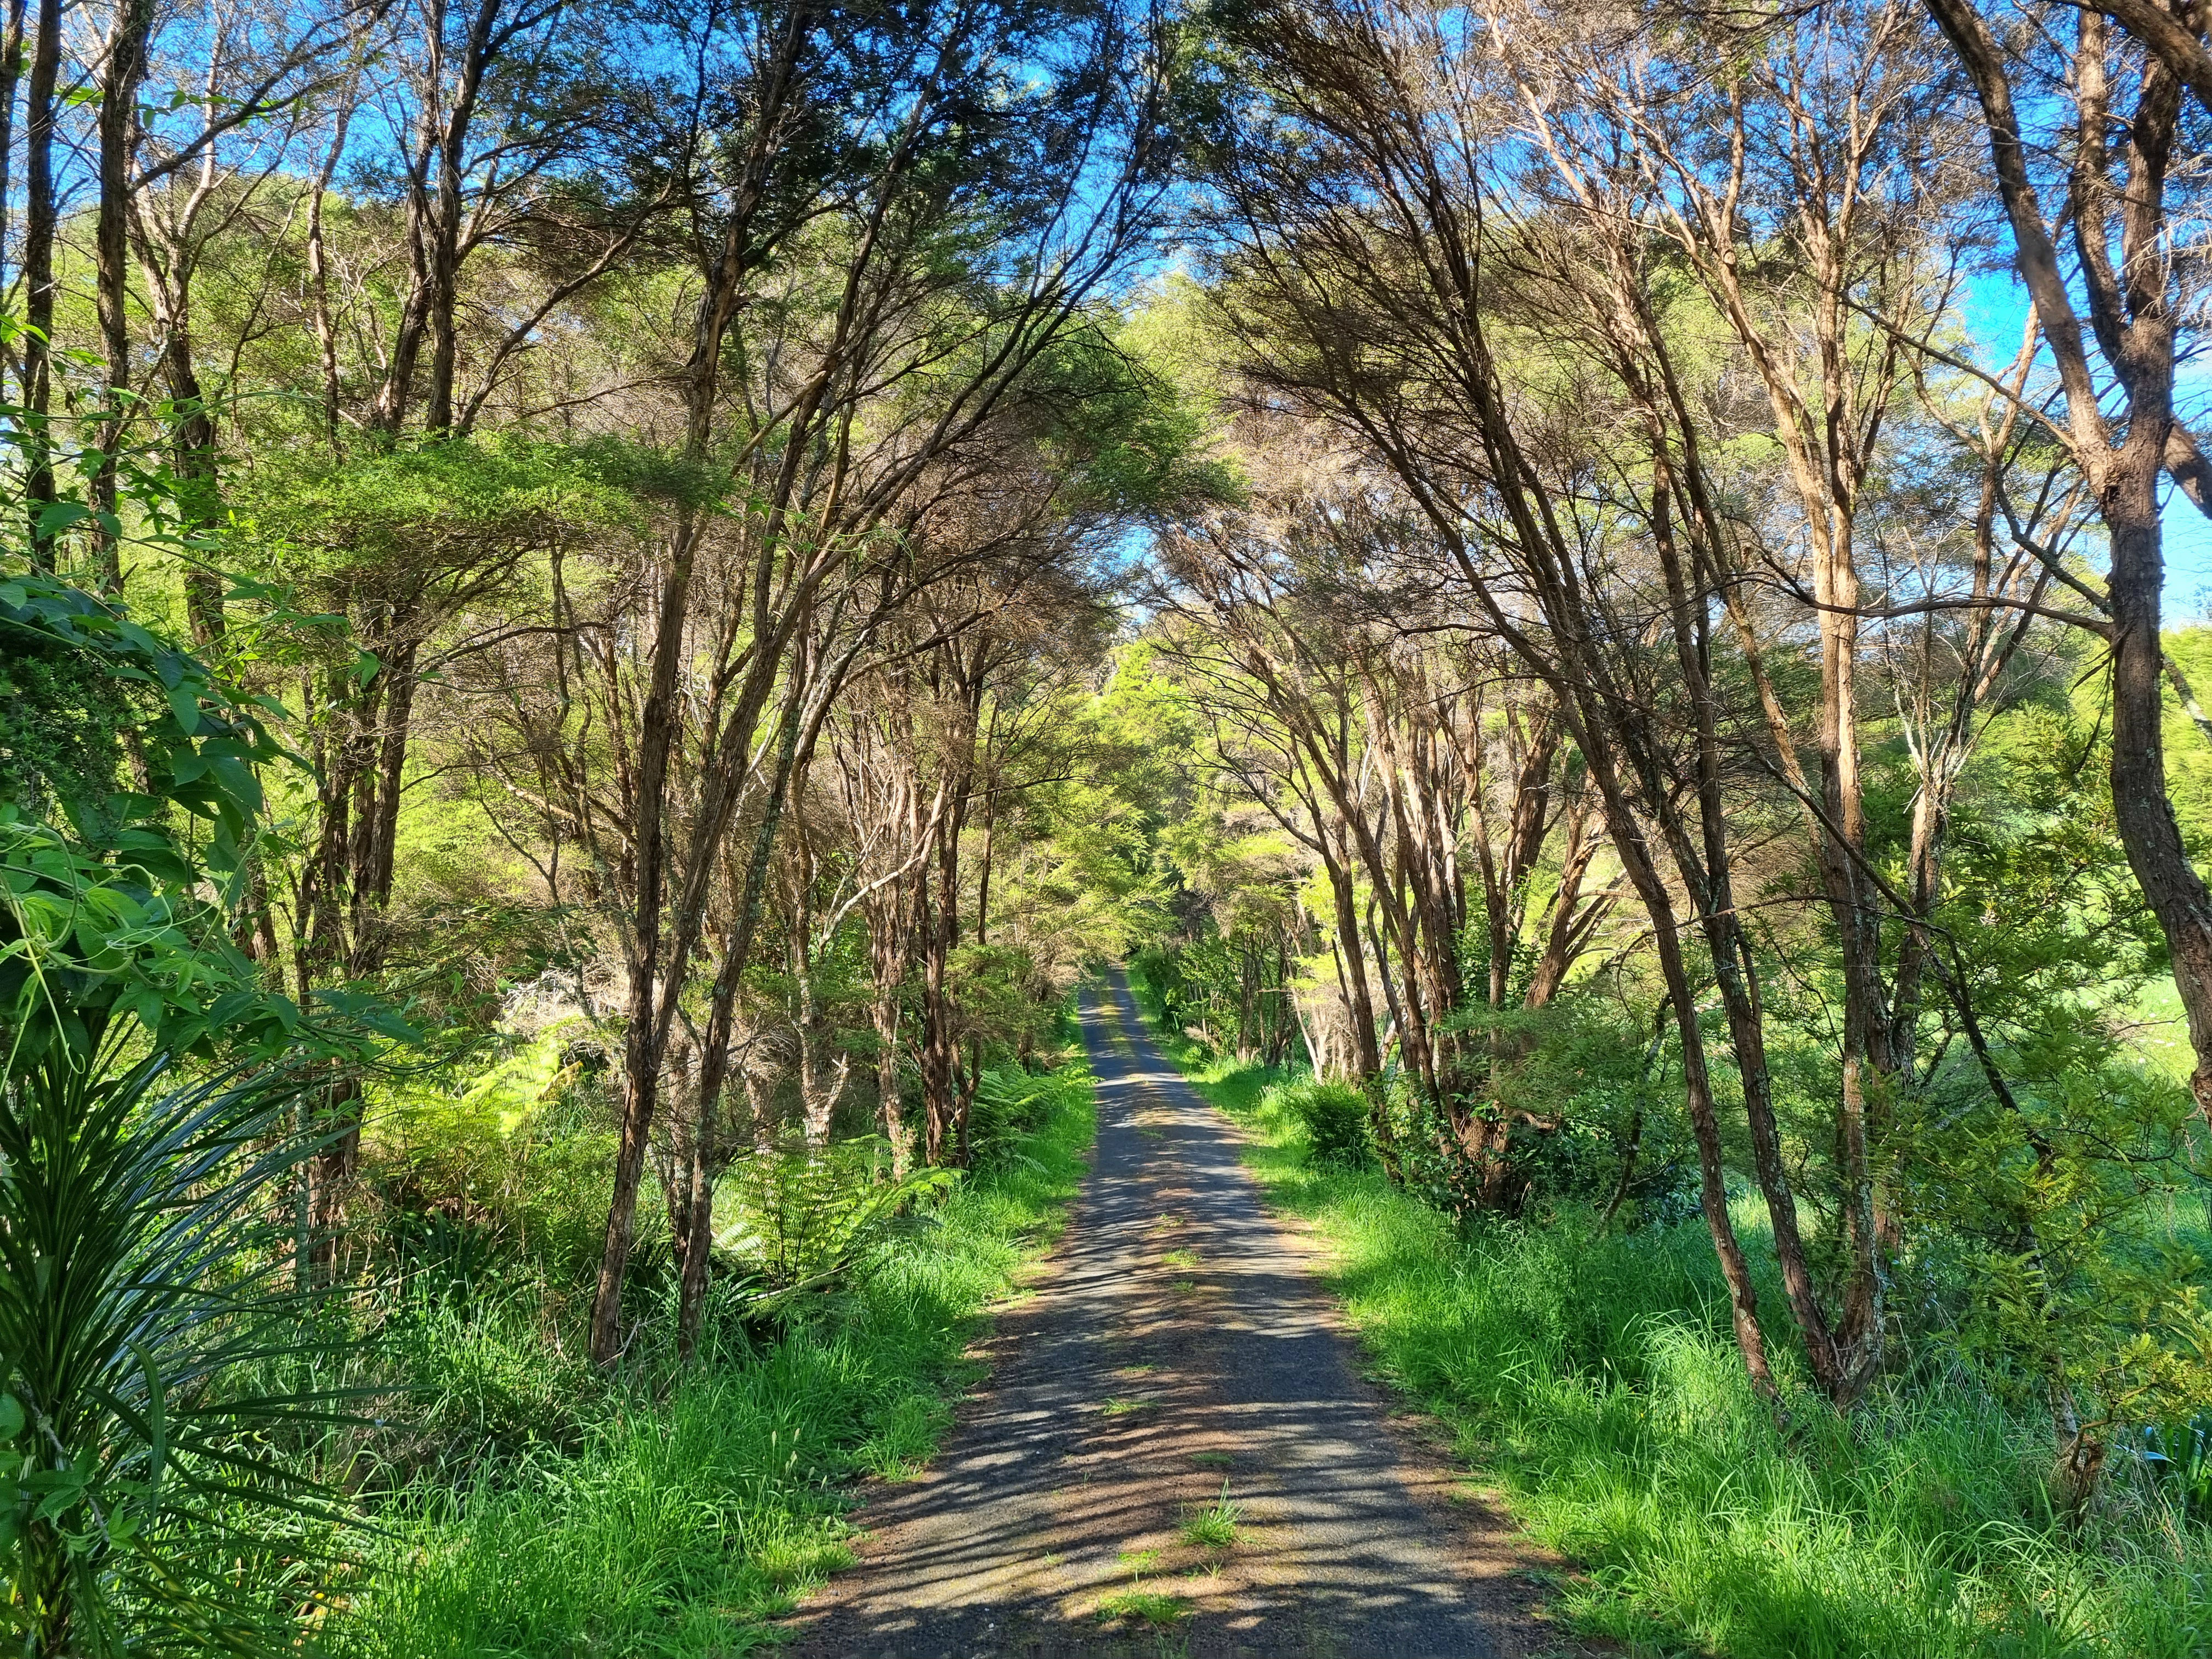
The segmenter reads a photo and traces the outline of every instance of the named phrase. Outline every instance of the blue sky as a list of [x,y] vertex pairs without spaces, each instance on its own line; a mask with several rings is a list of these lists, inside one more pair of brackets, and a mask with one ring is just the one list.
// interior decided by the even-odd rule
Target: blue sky
[[[2165,510],[2166,575],[2164,594],[2165,621],[2169,627],[2212,620],[2212,522],[2170,485]],[[2008,270],[1973,277],[1969,285],[1964,309],[1969,328],[1982,347],[1984,362],[2006,363],[2016,354],[2027,314],[2027,298],[2015,276]],[[2212,410],[2212,367],[2201,361],[2185,365],[2181,372],[2180,404],[2185,416],[2198,416]],[[2193,422],[2203,430],[2206,422]]]

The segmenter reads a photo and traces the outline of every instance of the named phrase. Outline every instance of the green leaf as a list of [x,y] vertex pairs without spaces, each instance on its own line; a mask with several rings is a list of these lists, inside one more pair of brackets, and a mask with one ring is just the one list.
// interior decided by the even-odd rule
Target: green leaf
[[82,503],[67,501],[49,501],[40,508],[37,517],[38,533],[42,538],[57,536],[91,517],[90,510]]
[[216,787],[220,799],[240,815],[248,817],[258,810],[263,799],[260,786],[250,769],[238,760],[227,757],[218,757],[212,762],[210,775]]
[[167,1425],[162,1380],[154,1356],[143,1342],[133,1342],[131,1350],[139,1364],[147,1383],[148,1457],[145,1503],[149,1514],[156,1504],[167,1455]]

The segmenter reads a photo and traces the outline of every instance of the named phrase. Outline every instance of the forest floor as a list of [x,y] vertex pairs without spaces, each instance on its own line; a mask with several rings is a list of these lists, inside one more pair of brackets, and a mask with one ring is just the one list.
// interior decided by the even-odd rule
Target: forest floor
[[1046,1659],[1113,1655],[1267,1659],[1519,1659],[1571,1646],[1541,1615],[1547,1561],[1455,1476],[1447,1459],[1361,1375],[1358,1350],[1316,1275],[1313,1245],[1267,1215],[1239,1158],[1237,1133],[1158,1054],[1119,974],[1083,997],[1084,1036],[1097,1083],[1098,1134],[1093,1166],[1066,1236],[989,1340],[992,1380],[963,1408],[940,1455],[918,1480],[873,1487],[860,1516],[859,1562],[792,1620],[800,1659]]

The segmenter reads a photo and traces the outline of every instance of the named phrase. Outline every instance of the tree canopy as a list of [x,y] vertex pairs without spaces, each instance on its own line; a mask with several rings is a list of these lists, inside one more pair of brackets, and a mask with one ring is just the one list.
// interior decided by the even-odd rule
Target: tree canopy
[[433,1283],[499,1283],[580,1393],[741,1370],[820,1328],[912,1229],[1074,1121],[1074,988],[1122,962],[1185,1060],[1285,1091],[1316,1167],[1406,1195],[1461,1238],[1699,1252],[1713,1294],[1695,1315],[1767,1418],[1811,1445],[1930,1389],[1964,1389],[2040,1467],[2036,1533],[2073,1560],[2162,1534],[2202,1589],[2212,1432],[2212,951],[2204,635],[2174,603],[2169,525],[2212,508],[2192,361],[2203,343],[2209,20],[2164,0],[1827,0],[1796,9],[1303,0],[1141,9],[1110,0],[924,0],[908,5],[20,0],[0,20],[0,1626],[40,1656],[228,1639],[216,1581],[177,1568],[219,1534],[268,1644],[375,1620],[410,1568],[353,1529],[501,1480],[421,1404]]

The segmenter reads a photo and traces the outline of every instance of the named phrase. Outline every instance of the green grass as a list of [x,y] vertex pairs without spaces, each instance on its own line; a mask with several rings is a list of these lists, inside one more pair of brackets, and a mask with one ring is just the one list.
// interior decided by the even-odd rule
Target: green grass
[[1145,1577],[1158,1568],[1162,1556],[1158,1550],[1123,1550],[1117,1559],[1117,1569],[1130,1575],[1129,1588],[1103,1596],[1097,1607],[1097,1616],[1103,1620],[1133,1620],[1158,1629],[1174,1626],[1188,1615],[1189,1604],[1181,1596],[1146,1589]]
[[1188,1617],[1190,1609],[1186,1600],[1176,1595],[1138,1589],[1115,1592],[1101,1600],[1097,1611],[1101,1620],[1132,1620],[1155,1626],[1170,1626]]
[[1224,1480],[1218,1498],[1212,1504],[1187,1510],[1180,1530],[1183,1542],[1197,1547],[1227,1549],[1237,1545],[1243,1507],[1231,1499],[1229,1482]]
[[[741,1654],[775,1638],[763,1623],[849,1559],[844,1487],[855,1474],[910,1475],[933,1451],[951,1415],[944,1403],[981,1314],[1056,1229],[1080,1179],[1094,1122],[1088,1074],[1075,1067],[1017,1157],[956,1189],[929,1225],[900,1239],[879,1269],[762,1352],[683,1372],[662,1366],[625,1386],[602,1385],[540,1349],[538,1373],[596,1395],[545,1414],[568,1425],[551,1437],[511,1446],[459,1487],[421,1479],[384,1507],[363,1580],[336,1626],[346,1649],[385,1659],[539,1659],[590,1655],[690,1659]],[[478,1355],[474,1364],[528,1405],[550,1407],[507,1360]],[[447,1345],[463,1353],[473,1346],[464,1331]]]
[[1454,1434],[1462,1461],[1498,1486],[1523,1526],[1580,1567],[1563,1578],[1559,1606],[1577,1627],[1644,1654],[1728,1655],[1732,1659],[2179,1659],[2212,1653],[2212,1534],[2120,1490],[2110,1513],[2076,1532],[2052,1516],[2043,1480],[2051,1458],[2047,1424],[2008,1413],[1993,1394],[1956,1370],[1936,1385],[1899,1383],[1844,1420],[1800,1392],[1786,1439],[1747,1386],[1725,1324],[1722,1290],[1702,1225],[1601,1237],[1586,1215],[1496,1228],[1471,1240],[1376,1173],[1312,1167],[1286,1091],[1256,1070],[1206,1062],[1177,1045],[1194,1080],[1252,1133],[1247,1158],[1275,1204],[1312,1219],[1336,1251],[1334,1285],[1380,1368]]

